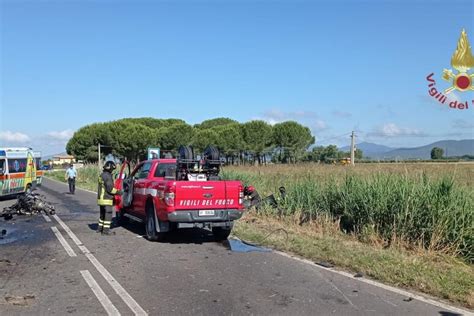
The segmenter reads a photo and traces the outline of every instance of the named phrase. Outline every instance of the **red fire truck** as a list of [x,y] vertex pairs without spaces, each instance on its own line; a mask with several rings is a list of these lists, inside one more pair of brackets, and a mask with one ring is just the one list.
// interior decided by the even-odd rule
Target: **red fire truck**
[[167,232],[175,229],[199,227],[211,229],[216,239],[222,240],[228,237],[232,229],[234,221],[242,216],[244,209],[244,187],[240,181],[221,180],[219,176],[219,170],[221,163],[217,149],[213,147],[207,147],[202,156],[195,158],[192,147],[182,145],[179,150],[179,157],[175,159],[155,159],[143,161],[138,164],[131,171],[128,163],[123,164],[115,187],[124,191],[123,196],[117,196],[116,207],[120,222],[126,218],[145,223],[147,239],[155,241],[163,239]]

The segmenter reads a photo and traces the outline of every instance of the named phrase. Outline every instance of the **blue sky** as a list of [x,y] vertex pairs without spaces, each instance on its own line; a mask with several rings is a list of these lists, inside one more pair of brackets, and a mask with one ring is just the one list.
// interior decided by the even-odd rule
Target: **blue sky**
[[454,110],[440,104],[428,95],[426,76],[434,71],[437,86],[442,91],[450,85],[441,79],[443,68],[451,68],[450,62],[462,29],[466,29],[470,43],[474,45],[474,3],[470,1],[186,1],[1,1],[0,45],[1,59],[0,77],[1,98],[0,145],[30,145],[46,154],[61,152],[72,132],[89,123],[132,117],[181,118],[192,124],[214,117],[228,117],[244,122],[253,119],[263,119],[271,123],[287,120],[296,120],[310,127],[319,144],[348,145],[350,130],[357,130],[358,141],[369,141],[392,146],[418,146],[442,139],[474,138],[474,92],[453,92],[449,97],[470,102],[469,110]]

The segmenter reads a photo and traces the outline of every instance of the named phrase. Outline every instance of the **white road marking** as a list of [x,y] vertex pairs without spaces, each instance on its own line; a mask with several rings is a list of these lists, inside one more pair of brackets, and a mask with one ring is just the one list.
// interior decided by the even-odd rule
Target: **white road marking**
[[367,292],[372,295],[378,299],[379,299],[390,305],[395,306],[393,307],[397,307],[399,306],[395,304],[390,301],[385,299],[381,296],[376,294],[369,291]]
[[405,296],[410,297],[419,301],[439,307],[449,311],[455,312],[467,316],[474,316],[474,313],[464,309],[456,307],[428,298],[426,298],[420,295],[404,290],[380,283],[379,282],[364,278],[355,278],[352,274],[342,271],[335,270],[318,265],[313,262],[309,260],[300,258],[283,252],[277,251],[273,251],[273,252],[282,256],[296,260],[310,265],[317,268],[324,270],[347,277],[356,281],[366,283],[371,285],[377,287]]
[[42,215],[46,222],[51,222],[51,218],[50,220],[49,216],[45,215],[43,212]]
[[353,304],[353,302],[345,295],[343,291],[340,290],[332,281],[328,280],[322,276],[322,277],[326,283],[328,283],[330,285],[345,298],[347,302],[349,302],[351,306],[352,306],[357,310],[359,310],[357,306]]
[[90,252],[70,229],[55,213],[53,216],[56,220],[68,234],[70,237],[89,260],[95,267],[98,271],[127,305],[133,311],[135,315],[149,315],[143,309],[130,295],[93,255]]
[[51,228],[61,244],[64,248],[70,257],[75,257],[77,256],[74,251],[70,246],[66,240],[64,238],[58,229],[55,226],[51,227]]
[[99,301],[102,305],[106,311],[108,315],[118,316],[120,313],[100,287],[91,274],[88,270],[82,270],[80,272],[87,283],[88,285],[94,293]]

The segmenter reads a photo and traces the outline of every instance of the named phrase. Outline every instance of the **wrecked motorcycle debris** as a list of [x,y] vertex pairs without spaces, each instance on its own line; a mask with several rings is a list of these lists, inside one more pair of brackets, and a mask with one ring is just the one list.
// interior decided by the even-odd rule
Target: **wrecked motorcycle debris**
[[[276,197],[272,194],[262,199],[259,194],[253,186],[246,186],[244,189],[244,195],[245,199],[244,203],[247,209],[255,206],[257,212],[262,206],[267,205],[275,209],[279,209],[280,213],[282,212],[278,207],[278,201]],[[286,198],[286,190],[283,186],[279,188],[280,198],[280,202]]]
[[44,197],[37,193],[27,193],[18,196],[16,203],[8,207],[5,207],[0,215],[1,218],[2,216],[5,220],[9,220],[13,218],[13,215],[34,215],[42,212],[48,215],[52,215],[55,214],[55,208],[50,204],[44,200]]

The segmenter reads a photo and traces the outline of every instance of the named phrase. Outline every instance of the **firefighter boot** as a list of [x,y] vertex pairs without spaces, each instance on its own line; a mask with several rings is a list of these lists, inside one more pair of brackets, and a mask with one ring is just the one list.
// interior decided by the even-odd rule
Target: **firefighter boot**
[[99,218],[98,226],[96,230],[96,233],[101,233],[103,230],[103,221],[100,219]]
[[110,228],[105,228],[105,226],[102,232],[103,237],[104,236],[108,236],[115,235],[115,232],[111,231]]

